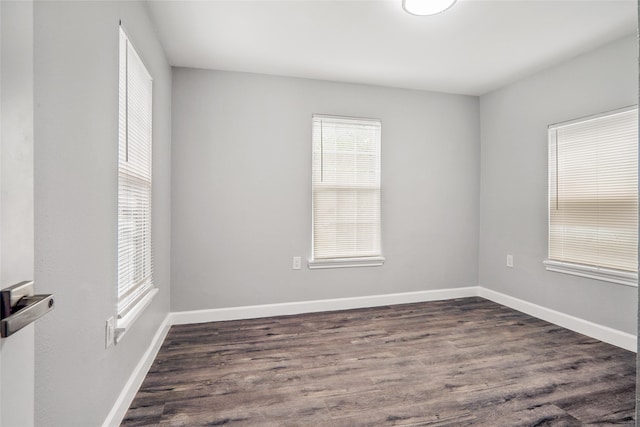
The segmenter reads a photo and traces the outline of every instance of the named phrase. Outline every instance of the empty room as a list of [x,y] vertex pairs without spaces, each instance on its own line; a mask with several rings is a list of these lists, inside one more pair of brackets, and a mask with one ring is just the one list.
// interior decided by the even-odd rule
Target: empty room
[[638,3],[633,0],[146,0],[117,1],[0,0],[0,427],[181,426],[220,425],[255,426],[536,426],[635,425],[638,304]]

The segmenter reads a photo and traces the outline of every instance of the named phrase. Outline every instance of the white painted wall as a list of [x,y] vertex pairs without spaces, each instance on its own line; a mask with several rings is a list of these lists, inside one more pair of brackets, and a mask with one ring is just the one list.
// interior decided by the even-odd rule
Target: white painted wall
[[[599,324],[632,334],[636,334],[637,288],[546,271],[541,263],[547,255],[547,125],[638,103],[638,85],[637,40],[635,34],[481,97],[481,168],[479,285],[490,289]],[[514,255],[514,268],[506,268],[506,254]]]
[[[169,310],[170,260],[170,190],[171,72],[150,20],[145,2],[112,1],[70,2],[44,1],[35,3],[35,221],[36,281],[45,291],[56,293],[56,309],[41,323],[36,325],[36,384],[35,421],[38,426],[96,426],[101,425]],[[154,218],[155,279],[160,291],[151,304],[117,346],[105,350],[105,320],[115,312],[116,288],[118,100],[118,24],[120,19],[154,79],[154,186],[153,190]]]
[[[203,309],[384,294],[470,286],[477,283],[479,145],[478,98],[471,97],[251,74],[174,68],[173,96],[172,207],[172,311]],[[310,257],[311,242],[311,115],[315,113],[377,118],[382,120],[382,242],[386,265],[379,267],[320,270],[292,270],[292,256]]]
[[[0,289],[22,281],[33,279],[34,261],[33,138],[33,1],[8,1],[0,1],[0,108],[1,112],[0,133]],[[12,336],[0,339],[0,427],[18,426],[25,427],[34,425],[34,325],[29,325]],[[43,287],[36,283],[36,289],[42,291]]]

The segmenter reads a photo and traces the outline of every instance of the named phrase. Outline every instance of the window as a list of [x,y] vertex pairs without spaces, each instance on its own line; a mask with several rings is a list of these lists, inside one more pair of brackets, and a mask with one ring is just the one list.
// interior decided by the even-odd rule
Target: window
[[380,163],[381,125],[380,120],[314,115],[312,121],[312,199],[313,207],[312,258],[309,263],[309,268],[320,268],[382,265],[384,259],[381,254],[380,187]]
[[117,309],[119,328],[129,315],[141,302],[153,287],[151,234],[152,200],[152,79],[121,27],[120,30],[119,106],[118,212],[118,288]]
[[606,114],[549,126],[549,259],[545,263],[546,269],[635,286],[637,280],[638,190],[638,112],[636,107],[616,111]]

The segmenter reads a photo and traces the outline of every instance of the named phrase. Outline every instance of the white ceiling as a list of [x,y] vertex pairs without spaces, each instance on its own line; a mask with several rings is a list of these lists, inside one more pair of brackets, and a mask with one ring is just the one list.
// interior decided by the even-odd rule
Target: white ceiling
[[239,71],[475,95],[480,95],[566,59],[635,32],[637,27],[636,0],[461,0],[445,13],[428,17],[416,17],[403,12],[400,0],[209,0],[149,0],[149,6],[170,63],[175,66]]

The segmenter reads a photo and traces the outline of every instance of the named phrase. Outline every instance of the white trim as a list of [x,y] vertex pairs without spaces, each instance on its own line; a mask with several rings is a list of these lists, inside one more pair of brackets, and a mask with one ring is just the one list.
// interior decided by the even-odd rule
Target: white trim
[[383,306],[389,305],[463,298],[478,296],[568,329],[633,352],[637,352],[637,337],[633,335],[550,309],[479,286],[457,288],[345,298],[225,308],[176,312],[169,313],[157,331],[149,347],[142,357],[123,389],[104,423],[103,427],[119,426],[145,377],[169,330],[170,326],[175,325],[257,318],[276,316]]
[[116,322],[115,344],[119,343],[122,338],[145,309],[151,302],[160,289],[154,288],[147,292],[147,294],[141,299],[135,305],[128,313]]
[[561,122],[548,125],[548,129],[554,129],[559,127],[564,126],[570,125],[609,116],[631,111],[638,108],[638,104],[634,104],[628,106],[613,110],[591,115],[581,117]]
[[170,313],[171,323],[173,325],[247,319],[328,311],[333,311],[418,302],[422,302],[479,296],[505,306],[557,325],[633,352],[637,351],[637,336],[598,324],[544,307],[479,286],[457,288],[345,298],[284,303],[176,312]]
[[333,259],[308,260],[308,268],[312,269],[343,268],[348,267],[368,267],[381,266],[385,263],[385,258],[380,256],[375,257],[349,258]]
[[171,312],[171,320],[174,325],[245,319],[318,312],[374,307],[397,304],[442,300],[478,296],[478,288],[474,286],[458,288],[401,293],[309,301],[284,303],[213,309],[177,312]]
[[168,313],[164,320],[158,329],[150,344],[130,376],[104,422],[102,427],[116,427],[120,425],[135,396],[165,339],[171,325],[171,317]]
[[547,271],[555,272],[578,276],[598,280],[619,284],[632,287],[638,287],[638,274],[635,273],[592,266],[552,260],[544,260],[543,263]]
[[546,321],[573,331],[590,337],[622,348],[633,352],[637,352],[637,337],[631,334],[601,325],[535,304],[494,291],[483,287],[479,287],[479,296],[497,303]]

